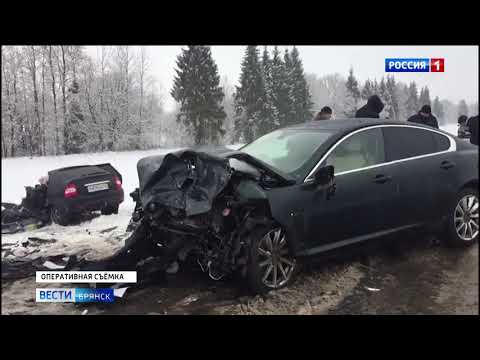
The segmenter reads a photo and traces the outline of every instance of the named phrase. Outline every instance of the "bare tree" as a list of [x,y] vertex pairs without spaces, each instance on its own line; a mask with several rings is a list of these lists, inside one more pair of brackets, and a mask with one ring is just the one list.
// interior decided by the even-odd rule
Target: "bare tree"
[[59,138],[58,127],[57,106],[56,89],[55,70],[53,65],[52,46],[49,46],[48,58],[51,78],[51,86],[53,101],[54,122],[55,134],[55,154],[58,154],[59,150]]
[[63,121],[63,148],[65,153],[68,143],[68,124],[67,120],[66,97],[66,46],[60,46],[61,55],[61,59],[58,61],[58,65],[60,76],[61,87],[62,93],[62,99]]

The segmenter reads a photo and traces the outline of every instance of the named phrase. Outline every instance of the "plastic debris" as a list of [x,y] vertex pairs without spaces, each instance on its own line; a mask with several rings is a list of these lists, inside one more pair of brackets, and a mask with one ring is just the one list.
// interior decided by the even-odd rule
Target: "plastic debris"
[[121,298],[123,297],[125,293],[128,288],[129,287],[124,287],[126,288],[118,288],[114,289],[114,295],[115,297],[119,297]]
[[377,292],[381,290],[382,289],[374,288],[373,288],[365,286],[365,289],[372,292]]
[[50,261],[45,261],[43,264],[43,266],[49,269],[53,270],[60,269],[64,269],[65,267],[65,265],[58,265]]

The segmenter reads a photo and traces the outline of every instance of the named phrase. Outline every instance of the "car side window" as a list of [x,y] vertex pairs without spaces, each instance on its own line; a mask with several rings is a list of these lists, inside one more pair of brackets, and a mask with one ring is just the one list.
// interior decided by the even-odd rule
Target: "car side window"
[[450,147],[450,140],[447,136],[437,133],[432,133],[433,136],[435,140],[437,147],[437,151],[439,152],[448,150]]
[[437,148],[437,144],[433,136],[434,132],[425,129],[406,127],[384,127],[383,132],[386,146],[385,148],[387,161],[392,161],[405,159],[409,158],[433,153],[438,152]]
[[353,135],[342,141],[329,155],[326,160],[326,165],[333,165],[335,170],[335,174],[342,172],[359,169],[374,165],[377,165],[385,162],[384,140],[382,132],[380,128],[374,128],[376,129],[363,130]]

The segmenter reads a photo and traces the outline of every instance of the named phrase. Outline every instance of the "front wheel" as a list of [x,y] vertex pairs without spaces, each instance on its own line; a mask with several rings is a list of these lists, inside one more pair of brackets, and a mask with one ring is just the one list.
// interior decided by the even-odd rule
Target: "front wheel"
[[251,235],[250,253],[249,262],[247,268],[247,279],[249,287],[254,293],[261,294],[288,286],[293,280],[298,268],[297,260],[292,256],[289,248],[285,231],[278,226],[273,228],[258,230]]
[[478,240],[479,228],[479,203],[478,190],[471,188],[467,188],[461,191],[460,191],[450,209],[447,220],[447,235],[449,244],[458,247],[466,247],[471,245]]

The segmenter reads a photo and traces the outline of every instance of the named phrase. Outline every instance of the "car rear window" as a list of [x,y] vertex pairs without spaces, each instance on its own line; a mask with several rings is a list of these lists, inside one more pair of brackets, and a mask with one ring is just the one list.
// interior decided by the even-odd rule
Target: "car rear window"
[[384,127],[383,130],[384,135],[387,161],[392,161],[404,159],[439,152],[437,142],[434,138],[433,132],[426,129],[403,127]]

